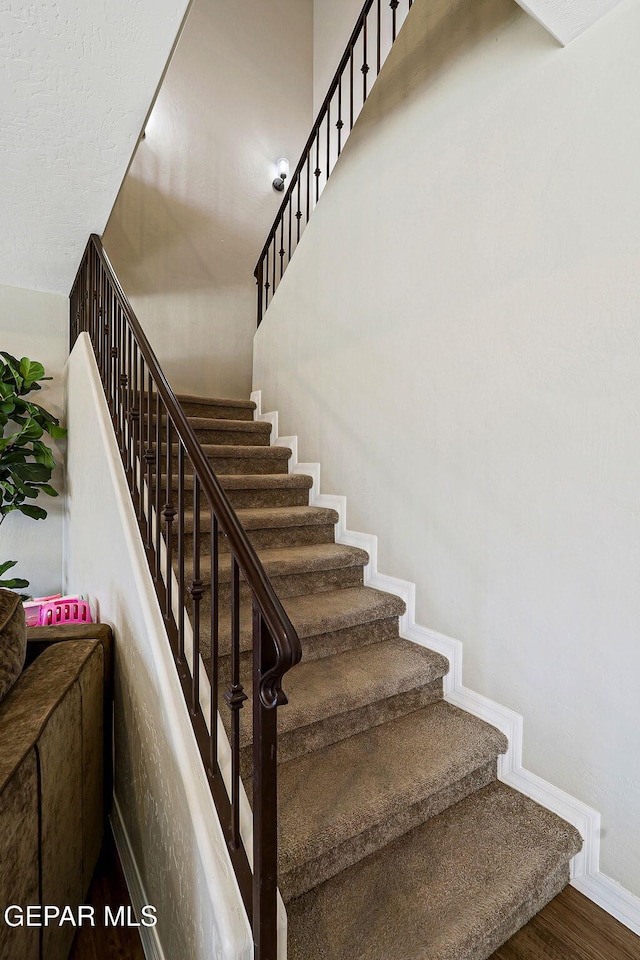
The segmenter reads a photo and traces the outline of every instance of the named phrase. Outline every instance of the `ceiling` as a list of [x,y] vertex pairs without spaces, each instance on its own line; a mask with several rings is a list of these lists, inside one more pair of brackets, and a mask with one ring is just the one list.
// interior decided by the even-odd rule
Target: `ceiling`
[[185,12],[187,0],[3,0],[0,9],[0,283],[67,294],[90,231],[102,232]]
[[557,39],[564,45],[568,43],[590,26],[597,20],[621,2],[621,0],[517,0],[520,6],[537,20]]

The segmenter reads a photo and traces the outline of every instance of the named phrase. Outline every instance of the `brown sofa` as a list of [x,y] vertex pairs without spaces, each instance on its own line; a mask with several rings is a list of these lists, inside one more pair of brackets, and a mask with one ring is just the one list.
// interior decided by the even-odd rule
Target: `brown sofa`
[[[75,908],[84,901],[102,844],[105,809],[105,734],[111,727],[105,720],[110,708],[109,692],[112,639],[109,627],[98,625],[91,627],[54,627],[28,631],[27,666],[0,704],[0,960],[66,960],[76,931],[72,923],[51,922],[46,926],[10,926],[4,921],[7,906],[46,905]],[[10,915],[15,923],[17,910]]]

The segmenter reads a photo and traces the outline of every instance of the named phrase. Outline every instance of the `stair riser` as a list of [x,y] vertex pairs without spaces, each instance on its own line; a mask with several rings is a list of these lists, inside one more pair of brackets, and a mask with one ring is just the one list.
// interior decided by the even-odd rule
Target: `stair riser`
[[[359,566],[327,571],[319,571],[303,574],[297,574],[285,576],[269,577],[277,595],[281,599],[313,593],[319,593],[363,585],[363,568]],[[219,586],[219,602],[222,609],[229,608],[231,600],[231,586],[229,582],[221,582]],[[250,602],[251,592],[241,579],[240,588],[241,601]],[[210,594],[208,589],[202,601],[202,608],[208,612],[210,608]],[[205,586],[209,587],[209,578],[207,574]]]
[[[398,617],[392,617],[305,638],[301,638],[301,643],[304,661],[316,660],[382,641],[398,639]],[[240,649],[242,654],[242,675],[248,678],[251,668],[250,663],[252,642],[251,625],[242,616],[241,623]],[[206,660],[210,657],[210,605],[203,599],[201,606],[201,653]],[[227,656],[230,652],[229,608],[221,607],[219,633],[219,644],[220,656]],[[188,617],[191,616],[190,600],[187,600]]]
[[[419,709],[442,698],[443,694],[442,680],[438,679],[428,684],[347,712],[328,717],[317,723],[278,733],[278,762],[286,762],[345,739],[353,735]],[[250,777],[252,761],[250,744],[241,749],[241,764],[242,776]],[[283,685],[286,693],[286,681]]]
[[[264,457],[238,456],[228,457],[216,455],[206,455],[215,473],[225,475],[255,475],[288,474],[288,457]],[[185,456],[185,476],[193,476],[193,471],[188,460]],[[172,459],[172,471],[175,478],[177,475],[178,459],[176,454]],[[166,455],[163,449],[161,463],[162,472],[165,473]],[[152,472],[155,472],[155,460],[151,466]]]
[[[246,531],[249,539],[256,549],[262,549],[277,548],[294,545],[304,545],[328,543],[334,542],[335,528],[333,524],[311,524],[297,527],[279,527],[256,529],[250,529]],[[201,551],[203,555],[209,555],[210,551],[209,523],[208,514],[202,526]],[[225,554],[229,552],[228,542],[225,537],[219,537],[219,554]],[[192,533],[185,533],[185,549],[188,556],[192,550]]]
[[364,830],[351,839],[325,851],[318,857],[288,871],[279,871],[278,884],[285,903],[307,891],[378,850],[390,842],[406,833],[495,780],[497,776],[497,762],[493,760],[487,762],[465,777],[436,793],[403,808],[396,806],[387,818]]
[[211,404],[199,403],[196,401],[186,401],[182,400],[181,405],[185,413],[189,417],[195,417],[250,421],[254,421],[254,410],[221,404]]
[[[244,446],[270,446],[270,434],[261,429],[244,430],[240,431],[225,429],[216,429],[212,427],[199,427],[194,419],[191,424],[198,439],[202,444],[210,444]],[[165,437],[163,425],[162,436]]]
[[[236,509],[304,506],[308,506],[308,490],[304,488],[278,489],[240,489],[226,488],[223,483],[223,488],[232,506]],[[193,510],[193,489],[185,489],[184,494],[185,510]],[[174,503],[177,504],[177,480],[174,476],[173,488],[174,492]],[[164,488],[165,480],[163,476],[163,490]]]

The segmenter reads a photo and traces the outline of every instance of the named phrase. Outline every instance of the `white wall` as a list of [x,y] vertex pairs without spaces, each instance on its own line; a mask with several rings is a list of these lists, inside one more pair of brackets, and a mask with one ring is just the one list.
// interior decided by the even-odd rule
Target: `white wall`
[[90,232],[103,230],[187,6],[187,0],[112,0],[96,3],[73,0],[49,0],[45,3],[12,0],[0,4],[0,26],[2,71],[0,141],[0,277],[1,283],[67,294]]
[[[52,382],[45,383],[42,390],[27,397],[39,403],[64,422],[64,365],[66,357],[68,318],[68,299],[62,296],[0,285],[0,349],[20,358],[26,356],[43,364],[47,375],[54,378]],[[36,502],[49,512],[45,521],[35,521],[16,512],[8,515],[0,528],[0,561],[17,560],[18,566],[6,574],[24,577],[30,581],[29,593],[40,596],[59,592],[61,587],[63,506],[63,497],[52,498],[42,494]],[[51,448],[58,465],[52,477],[52,484],[62,494],[64,487],[63,467],[65,441],[52,441],[44,437]]]
[[134,862],[140,875],[132,877],[138,898],[157,907],[157,940],[149,940],[149,930],[141,930],[147,940],[148,956],[161,956],[183,960],[250,960],[252,954],[250,933],[184,701],[151,578],[88,335],[81,334],[68,362],[68,486],[65,566],[65,589],[88,594],[104,622],[112,624],[115,634],[115,796],[118,827],[123,825],[130,844],[125,861]]
[[640,225],[640,114],[630,108],[640,87],[640,3],[627,0],[564,50],[510,0],[417,0],[401,34],[255,338],[254,388],[263,390],[263,409],[280,411],[280,434],[300,435],[300,460],[321,460],[324,492],[348,495],[350,529],[379,533],[379,570],[417,582],[417,622],[465,642],[465,685],[519,712],[525,717],[524,765],[603,813],[601,869],[640,896],[640,843],[637,802],[640,791],[640,485],[640,328],[638,324]]
[[313,99],[314,119],[322,104],[339,63],[364,4],[364,0],[313,0]]
[[252,338],[256,320],[256,290],[253,270],[282,197],[272,189],[275,161],[284,154],[294,165],[312,124],[312,0],[247,0],[232,4],[219,0],[196,0],[147,127],[147,136],[138,149],[103,238],[125,289],[176,391],[245,398],[250,391]]

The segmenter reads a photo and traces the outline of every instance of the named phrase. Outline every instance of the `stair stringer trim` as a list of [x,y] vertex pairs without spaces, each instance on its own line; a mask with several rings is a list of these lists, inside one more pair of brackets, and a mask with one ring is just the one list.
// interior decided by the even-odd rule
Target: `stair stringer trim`
[[310,505],[334,509],[340,517],[336,526],[336,542],[365,549],[370,559],[364,570],[365,585],[398,595],[406,603],[406,610],[400,621],[400,636],[444,655],[450,662],[450,670],[444,679],[445,700],[496,727],[508,738],[509,748],[498,760],[498,776],[501,781],[522,793],[576,827],[583,839],[583,849],[570,861],[571,884],[634,932],[640,936],[640,899],[618,884],[599,870],[601,813],[523,767],[522,762],[523,734],[523,716],[464,686],[462,681],[463,667],[463,643],[415,622],[415,583],[380,573],[377,564],[377,536],[350,530],[346,526],[347,500],[345,496],[320,493],[321,463],[298,461],[298,436],[280,436],[278,430],[278,411],[262,412],[261,390],[251,392],[251,399],[256,405],[254,419],[272,424],[271,444],[290,448],[289,473],[311,476],[313,480],[309,495]]

